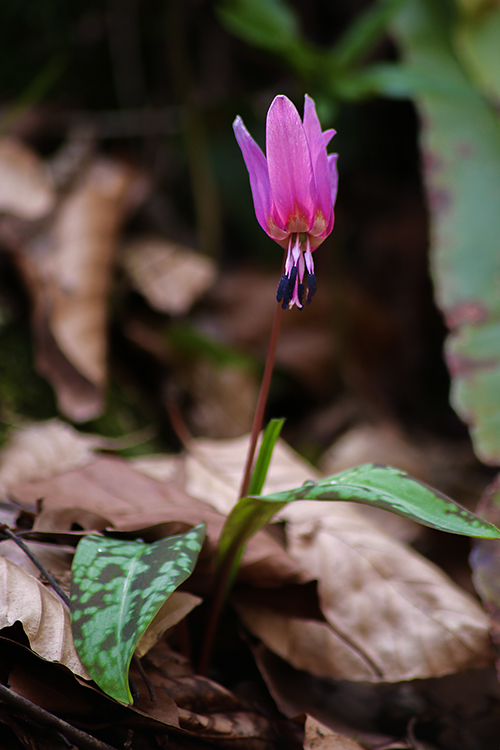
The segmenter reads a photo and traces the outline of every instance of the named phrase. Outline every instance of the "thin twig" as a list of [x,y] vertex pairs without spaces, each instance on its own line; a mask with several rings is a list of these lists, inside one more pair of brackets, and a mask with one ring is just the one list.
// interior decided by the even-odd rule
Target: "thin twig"
[[189,431],[183,419],[179,409],[173,398],[167,397],[165,404],[171,423],[173,430],[183,446],[187,451],[191,451],[192,447],[193,437]]
[[23,717],[27,717],[41,725],[52,729],[68,739],[81,750],[116,750],[116,749],[68,723],[16,693],[4,685],[0,683],[0,700],[11,706],[19,712]]
[[157,700],[156,692],[152,683],[144,668],[140,659],[135,653],[132,659],[137,667],[140,674],[148,690],[151,702],[156,702]]
[[19,537],[6,526],[1,526],[0,531],[17,544],[46,579],[54,590],[59,596],[65,605],[70,609],[70,602],[69,598],[55,579],[46,569],[37,557]]

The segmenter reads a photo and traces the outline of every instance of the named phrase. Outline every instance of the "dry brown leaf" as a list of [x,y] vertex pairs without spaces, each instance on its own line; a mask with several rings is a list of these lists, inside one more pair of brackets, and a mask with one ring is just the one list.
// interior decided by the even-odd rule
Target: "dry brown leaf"
[[[32,533],[48,532],[49,533],[54,532],[58,534],[62,532],[79,533],[74,531],[74,527],[77,526],[82,530],[87,532],[100,531],[113,526],[110,520],[103,516],[79,507],[64,507],[66,508],[46,509],[38,513],[34,521]],[[40,537],[36,540],[42,541]],[[65,538],[71,539],[71,536]]]
[[45,659],[62,664],[84,679],[90,679],[89,674],[78,658],[73,642],[69,612],[55,595],[32,576],[4,557],[0,555],[0,629],[11,626],[19,620],[22,624],[33,650]]
[[55,194],[42,162],[33,151],[20,141],[10,138],[5,138],[0,141],[0,213],[10,213],[22,219],[29,220],[36,220],[46,215],[54,207],[55,199]]
[[122,164],[100,158],[93,163],[77,188],[67,199],[61,208],[54,227],[54,246],[45,268],[52,291],[53,308],[50,314],[51,329],[60,348],[80,373],[98,386],[105,383],[105,347],[103,342],[107,307],[107,300],[114,258],[116,237],[137,175],[129,168]]
[[[242,479],[242,474],[245,463],[249,440],[249,435],[230,440],[211,440],[200,438],[190,441],[185,467],[185,489],[191,495],[214,506],[219,512],[227,514],[236,503]],[[283,440],[279,440],[276,445],[264,489],[264,494],[285,490],[300,486],[308,479],[318,480],[320,476],[319,472],[288,446]]]
[[[28,548],[49,573],[53,575],[62,587],[69,592],[71,576],[71,566],[74,552],[74,548],[42,543],[24,541]],[[38,580],[40,579],[40,571],[21,548],[12,540],[1,541],[0,554],[6,559],[14,563],[23,570]]]
[[[154,537],[145,537],[145,527],[159,525],[165,522],[181,521],[194,525],[205,520],[212,559],[225,518],[202,502],[188,495],[175,484],[160,482],[136,471],[125,461],[113,458],[100,458],[83,467],[42,481],[18,484],[13,489],[13,493],[21,502],[33,504],[39,498],[43,498],[43,508],[48,511],[76,506],[108,519],[120,530],[139,530],[142,538],[152,542]],[[267,533],[261,532],[253,537],[247,545],[240,572],[240,579],[272,587],[292,582],[302,582],[310,579],[286,553],[281,545]],[[211,576],[214,571],[210,565],[206,576]]]
[[319,462],[322,472],[326,475],[334,474],[364,463],[374,463],[394,466],[427,483],[432,482],[432,472],[429,468],[429,463],[427,454],[413,443],[408,440],[397,425],[388,423],[374,425],[358,425],[347,432],[332,445],[322,456]]
[[182,481],[184,468],[184,459],[182,456],[173,454],[154,454],[156,455],[140,456],[129,460],[130,465],[137,471],[161,482]]
[[141,659],[168,630],[176,625],[188,615],[194,608],[200,604],[202,600],[198,597],[186,592],[174,591],[160,609],[146,630],[135,650],[135,654]]
[[143,238],[125,247],[123,251],[122,262],[134,285],[146,298],[152,307],[162,312],[178,315],[186,314],[196,301],[215,281],[217,271],[214,261],[210,258],[185,247],[163,239]]
[[305,724],[305,733],[304,750],[364,750],[362,746],[355,740],[333,731],[323,724],[310,716],[307,716]]
[[[221,743],[228,740],[233,744],[235,740],[245,741],[243,747],[263,749],[273,746],[274,732],[268,720],[247,706],[236,696],[225,688],[209,679],[199,676],[178,676],[172,673],[172,659],[158,658],[158,654],[164,652],[165,645],[162,641],[143,659],[143,666],[158,695],[166,694],[177,703],[179,726],[185,732],[198,738]],[[144,713],[153,718],[161,720],[156,703],[143,699],[138,702],[138,708]],[[139,686],[140,679],[134,666],[130,672]],[[145,691],[141,690],[142,697]]]
[[[102,516],[118,526],[132,519],[144,518],[143,526],[160,521],[162,513],[187,507],[205,509],[204,505],[194,498],[189,498],[183,490],[171,484],[163,483],[136,471],[128,462],[117,458],[99,457],[92,462],[78,469],[72,470],[45,480],[22,483],[14,487],[15,496],[23,502],[32,503],[34,499],[42,497],[44,509],[62,509],[70,507],[78,507]],[[158,520],[152,521],[156,516],[161,516]]]
[[[471,596],[453,584],[441,570],[358,515],[348,505],[313,502],[299,502],[286,507],[288,552],[299,565],[318,581],[318,592],[322,611],[332,629],[366,659],[384,681],[396,681],[439,676],[470,667],[479,667],[490,663],[492,655],[487,616]],[[366,679],[364,671],[357,674],[353,672],[343,675],[350,679]],[[314,673],[327,675],[326,670]]]
[[94,450],[104,443],[99,437],[78,432],[68,424],[55,419],[49,421],[35,424],[12,432],[7,444],[0,453],[0,492],[4,493],[17,484],[47,478],[86,464],[94,459]]
[[114,263],[117,236],[126,211],[141,198],[137,186],[142,180],[133,169],[120,162],[100,157],[94,159],[59,205],[52,224],[28,242],[22,253],[17,254],[18,263],[34,300],[34,326],[36,338],[36,363],[38,371],[50,381],[56,390],[60,410],[74,421],[85,421],[96,416],[103,410],[106,379],[107,318],[108,298]]
[[239,598],[232,603],[247,629],[258,638],[272,651],[298,669],[320,676],[364,680],[376,680],[378,676],[375,670],[359,651],[351,646],[349,642],[334,632],[327,623],[282,614],[272,610],[250,605]]
[[224,713],[211,713],[207,715],[179,708],[179,724],[182,729],[202,739],[214,741],[233,740],[246,740],[245,748],[263,750],[274,747],[275,734],[268,721],[264,716],[246,711],[235,711],[230,714]]

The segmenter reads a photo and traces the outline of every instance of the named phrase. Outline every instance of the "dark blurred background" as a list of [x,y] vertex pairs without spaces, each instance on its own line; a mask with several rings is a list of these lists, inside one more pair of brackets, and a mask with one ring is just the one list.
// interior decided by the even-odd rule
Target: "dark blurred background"
[[[287,311],[267,416],[287,416],[286,438],[313,460],[350,429],[381,426],[397,440],[463,442],[468,432],[448,404],[449,379],[441,352],[446,329],[434,304],[428,269],[428,221],[418,145],[419,119],[409,98],[389,99],[352,80],[351,67],[398,61],[398,52],[387,29],[393,11],[387,2],[385,14],[349,48],[349,32],[375,6],[359,0],[272,2],[184,0],[26,1],[0,6],[0,127],[4,136],[20,140],[49,166],[64,154],[72,177],[58,188],[58,200],[72,190],[89,161],[99,155],[135,170],[143,193],[118,221],[103,336],[108,340],[105,398],[82,419],[56,401],[46,369],[37,367],[36,298],[19,254],[34,255],[27,239],[40,229],[1,226],[0,375],[4,431],[19,418],[46,419],[59,413],[91,430],[116,437],[150,426],[154,435],[131,452],[176,449],[180,444],[172,423],[172,408],[193,434],[229,438],[248,430],[271,325],[275,288],[281,272],[281,249],[261,231],[254,214],[247,173],[230,125],[238,113],[264,149],[266,111],[276,93],[287,94],[302,113],[304,92],[314,97],[323,127],[338,130],[330,149],[339,153],[339,189],[334,232],[315,253],[319,291],[309,309]],[[121,262],[121,247],[147,238],[201,252],[215,264],[216,278],[180,313],[159,310],[138,287],[130,266]],[[346,65],[334,67],[332,52],[336,46]]]

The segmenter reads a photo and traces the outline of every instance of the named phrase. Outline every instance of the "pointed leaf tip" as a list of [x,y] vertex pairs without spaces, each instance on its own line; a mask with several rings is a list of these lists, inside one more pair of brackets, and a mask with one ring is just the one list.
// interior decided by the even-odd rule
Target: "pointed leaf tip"
[[118,540],[95,535],[84,537],[78,546],[72,566],[71,603],[72,630],[77,653],[94,680],[106,693],[120,702],[128,704],[132,702],[128,679],[128,673],[134,650],[151,622],[163,604],[178,586],[192,573],[205,537],[205,524],[201,524],[183,534],[166,538],[152,544]]
[[500,537],[500,530],[490,523],[482,519],[461,506],[445,495],[402,471],[391,467],[372,464],[366,464],[330,477],[325,478],[314,484],[288,491],[262,497],[262,501],[270,501],[285,504],[294,500],[302,499],[335,501],[340,500],[370,505],[390,511],[433,528],[449,532],[473,537],[494,539]]

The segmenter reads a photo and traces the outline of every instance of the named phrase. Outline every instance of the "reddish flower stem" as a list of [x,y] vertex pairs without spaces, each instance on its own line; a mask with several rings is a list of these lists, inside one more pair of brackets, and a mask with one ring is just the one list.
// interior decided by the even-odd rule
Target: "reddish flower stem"
[[[261,430],[273,371],[282,318],[282,311],[281,304],[276,305],[268,352],[254,418],[244,474],[239,497],[244,497],[247,491],[251,475],[258,437]],[[233,549],[233,553],[225,562],[224,568],[220,570],[216,576],[213,595],[199,663],[198,674],[205,675],[208,668],[213,644],[218,625],[220,615],[224,602],[232,565],[237,549]]]
[[262,428],[263,420],[273,371],[282,318],[282,308],[280,304],[276,304],[272,330],[267,357],[253,423],[250,442],[242,484],[240,490],[239,498],[244,497],[247,491],[251,475],[258,437]]

